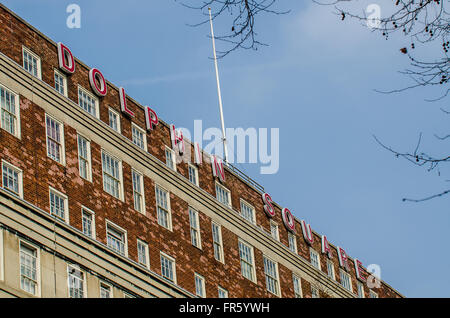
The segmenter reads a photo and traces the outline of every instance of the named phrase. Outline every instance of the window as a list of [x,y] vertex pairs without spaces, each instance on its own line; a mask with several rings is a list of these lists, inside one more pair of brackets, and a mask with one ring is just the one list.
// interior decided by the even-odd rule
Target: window
[[312,265],[316,268],[320,270],[321,269],[320,262],[319,254],[314,250],[311,247],[310,249],[310,261]]
[[214,253],[215,259],[221,262],[224,262],[223,255],[223,249],[221,231],[221,226],[213,222],[212,225],[212,233],[213,241]]
[[106,283],[102,282],[100,282],[100,298],[113,298],[112,293],[112,286]]
[[20,288],[30,294],[37,296],[39,293],[39,254],[38,249],[30,245],[20,241],[19,245],[20,251]]
[[328,277],[334,280],[335,280],[334,263],[328,260],[327,261],[327,273]]
[[198,248],[201,248],[201,240],[199,223],[199,219],[198,212],[195,210],[189,207],[189,215],[190,227],[191,241],[192,245]]
[[120,133],[120,118],[119,113],[114,110],[111,108],[110,107],[108,112],[109,116],[109,126],[115,131]]
[[275,240],[279,240],[279,235],[278,224],[274,222],[271,219],[270,223],[270,227],[271,235]]
[[93,116],[98,118],[98,99],[91,94],[86,90],[79,86],[78,91],[78,102],[80,107]]
[[301,281],[299,277],[295,275],[293,275],[293,282],[294,292],[295,298],[302,298]]
[[227,206],[231,207],[231,204],[230,191],[221,185],[217,183],[216,184],[216,197],[218,201]]
[[250,244],[245,243],[241,240],[240,239],[238,243],[239,247],[239,251],[241,267],[241,274],[248,279],[254,282],[256,282],[256,277],[254,263],[254,259],[253,248]]
[[40,79],[41,79],[41,62],[39,57],[28,49],[24,47],[23,48],[23,66],[25,70],[34,76]]
[[87,181],[92,181],[91,176],[91,152],[90,141],[80,135],[78,135],[78,150],[79,168],[80,176],[84,179],[89,180]]
[[16,137],[20,138],[20,116],[19,95],[14,93],[11,91],[0,85],[0,90],[1,122],[1,128],[5,130]]
[[288,233],[288,241],[289,247],[288,245],[289,250],[293,252],[293,253],[297,253],[297,247],[296,238],[295,234],[291,233]]
[[195,289],[196,295],[203,298],[206,297],[205,290],[205,279],[201,276],[199,274],[195,273]]
[[64,165],[65,165],[64,150],[64,135],[63,124],[46,114],[46,121],[47,155],[48,157]]
[[198,186],[199,184],[198,175],[198,171],[197,167],[196,167],[191,164],[188,165],[189,175],[189,181],[194,184]]
[[140,148],[146,151],[147,151],[147,145],[146,134],[144,130],[133,123],[132,124],[132,142]]
[[117,159],[102,151],[102,158],[103,180],[103,188],[106,192],[119,199],[122,199],[121,183],[121,175],[122,165],[121,161]]
[[69,265],[68,268],[68,279],[69,297],[72,298],[84,298],[85,296],[85,276],[84,272],[77,268]]
[[357,282],[357,286],[358,298],[365,298],[364,291],[364,287],[362,283],[361,282]]
[[82,207],[82,229],[83,233],[89,237],[96,239],[95,238],[95,217],[94,212],[93,212],[88,209],[84,207]]
[[67,81],[66,77],[59,72],[60,71],[55,70],[54,72],[55,88],[59,93],[67,97]]
[[149,268],[150,263],[149,260],[149,253],[148,244],[138,239],[137,242],[138,262],[143,265]]
[[314,286],[311,286],[311,298],[320,298],[320,296],[318,288]]
[[243,218],[254,224],[256,223],[255,214],[255,209],[249,204],[243,200],[241,198],[241,203],[240,201],[241,207],[241,214]]
[[268,291],[280,297],[279,293],[279,289],[278,272],[277,263],[268,258],[264,256],[264,268],[266,283],[266,287]]
[[136,171],[132,169],[132,181],[133,189],[134,209],[139,212],[144,213],[145,213],[145,205],[144,192],[144,188],[143,175]]
[[218,298],[228,298],[228,291],[225,289],[219,286],[218,289]]
[[127,244],[126,231],[125,231],[117,226],[112,224],[111,223],[107,221],[106,227],[107,235],[107,246],[116,252],[124,256],[128,255],[127,254]]
[[21,170],[10,164],[2,160],[2,182],[4,188],[10,191],[23,198],[23,175]]
[[173,258],[161,252],[160,256],[161,258],[161,275],[165,278],[175,283],[176,285],[176,278],[175,261]]
[[161,186],[155,185],[156,192],[157,214],[158,224],[170,230],[171,230],[172,227],[171,220],[170,203],[169,198],[169,192],[160,187]]
[[50,203],[50,214],[55,216],[65,222],[68,223],[69,218],[68,217],[68,200],[67,196],[50,187],[49,191]]
[[378,298],[378,294],[371,290],[370,289],[369,297],[372,298]]
[[165,149],[166,161],[166,165],[170,168],[174,170],[176,170],[175,152],[171,149],[167,147]]
[[341,285],[345,288],[351,292],[352,292],[352,289],[350,275],[342,270],[341,269],[340,274]]

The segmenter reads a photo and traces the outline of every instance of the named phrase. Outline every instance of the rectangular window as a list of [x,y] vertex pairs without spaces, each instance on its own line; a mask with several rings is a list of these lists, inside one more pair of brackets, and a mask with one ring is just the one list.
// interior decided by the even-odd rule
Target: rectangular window
[[279,296],[279,287],[278,272],[277,263],[266,257],[264,257],[264,267],[266,283],[266,287],[268,291],[278,296]]
[[14,166],[2,160],[2,183],[4,188],[14,193],[23,199],[23,174],[21,170]]
[[117,226],[112,224],[108,221],[106,225],[107,242],[107,246],[116,252],[124,256],[128,255],[127,254],[127,242],[126,231],[123,230]]
[[370,298],[378,298],[378,294],[371,290],[370,291],[370,296],[369,294]]
[[271,235],[275,240],[279,240],[279,233],[278,224],[274,222],[271,219],[270,224]]
[[176,169],[175,152],[171,149],[167,147],[165,148],[166,164],[166,165],[173,170],[177,170]]
[[288,233],[288,238],[289,250],[293,252],[293,253],[297,253],[297,247],[296,238],[295,234],[291,233]]
[[145,205],[144,192],[144,188],[143,175],[136,171],[132,169],[132,179],[133,191],[134,207],[136,211],[143,213],[145,213]]
[[227,206],[231,207],[231,202],[230,191],[221,185],[217,183],[216,183],[215,189],[216,187],[216,197],[218,201]]
[[49,189],[50,205],[50,214],[55,216],[65,222],[68,223],[69,218],[68,217],[68,200],[67,196],[61,193],[50,187]]
[[80,176],[84,179],[89,180],[87,181],[92,181],[91,174],[91,150],[90,141],[82,136],[78,134],[78,150],[79,168]]
[[79,86],[78,91],[78,103],[81,108],[93,116],[98,118],[98,99],[86,90]]
[[161,275],[167,279],[175,283],[176,285],[176,278],[175,259],[161,252],[160,256],[161,260]]
[[218,289],[218,298],[228,298],[228,291],[225,289],[219,286]]
[[301,281],[299,277],[295,275],[293,275],[293,282],[294,292],[295,298],[302,298]]
[[84,298],[85,296],[85,276],[84,272],[73,266],[68,265],[68,279],[69,297],[72,298]]
[[148,244],[138,239],[137,242],[138,262],[148,268],[149,268],[150,263],[149,260],[149,251]]
[[196,295],[200,297],[205,298],[206,297],[205,288],[205,281],[204,277],[201,276],[196,273],[195,274],[195,287]]
[[194,166],[190,164],[188,165],[189,175],[189,181],[194,184],[198,186],[199,184],[198,175],[198,171],[197,167]]
[[102,158],[103,180],[103,187],[104,191],[119,199],[123,198],[122,197],[121,184],[122,184],[121,179],[121,171],[122,165],[121,161],[117,159],[102,151]]
[[67,97],[67,81],[66,76],[65,76],[61,73],[59,71],[55,70],[54,73],[55,89],[62,95]]
[[84,207],[82,207],[82,230],[84,234],[91,238],[95,238],[95,216],[94,212],[91,211]]
[[357,286],[358,298],[365,298],[364,291],[364,287],[362,283],[361,282],[357,282]]
[[20,138],[20,116],[19,95],[14,93],[11,91],[0,85],[0,92],[1,128],[5,130],[16,137]]
[[327,273],[328,277],[334,280],[335,280],[334,263],[328,260],[327,261]]
[[320,296],[318,288],[314,286],[311,286],[311,298],[320,298]]
[[320,262],[319,254],[314,250],[311,247],[310,249],[310,261],[312,265],[316,268],[320,270],[321,269]]
[[41,79],[41,62],[39,57],[28,49],[24,47],[23,48],[23,66],[25,70],[34,76],[40,79]]
[[250,245],[240,240],[239,241],[239,251],[241,267],[241,274],[248,279],[254,282],[256,282],[255,268],[254,261],[253,247]]
[[254,224],[256,224],[255,213],[255,208],[243,200],[241,198],[241,203],[240,201],[241,207],[241,214],[243,218]]
[[350,275],[342,270],[341,269],[340,274],[341,285],[345,288],[351,292],[352,292],[352,287],[351,282]]
[[109,117],[109,126],[115,131],[120,133],[121,129],[120,128],[120,118],[119,113],[114,110],[111,108],[110,107],[108,111]]
[[221,262],[224,262],[223,255],[223,248],[221,230],[221,226],[213,222],[212,225],[212,231],[213,243],[214,253],[215,259]]
[[58,121],[46,114],[46,121],[47,155],[48,157],[64,165],[65,165],[64,152],[64,127],[62,123]]
[[108,284],[103,282],[100,282],[100,298],[113,298],[112,295],[112,289],[111,285]]
[[147,151],[147,147],[146,134],[144,130],[133,123],[132,124],[132,142],[140,148],[146,151]]
[[170,230],[172,229],[171,218],[170,205],[169,196],[169,192],[160,187],[161,186],[156,185],[155,187],[156,191],[156,195],[157,213],[158,224]]
[[200,231],[199,220],[199,216],[197,211],[189,207],[189,215],[190,227],[191,241],[192,245],[198,248],[201,248],[201,240]]
[[20,288],[25,291],[35,296],[39,294],[39,253],[37,248],[31,246],[20,241]]

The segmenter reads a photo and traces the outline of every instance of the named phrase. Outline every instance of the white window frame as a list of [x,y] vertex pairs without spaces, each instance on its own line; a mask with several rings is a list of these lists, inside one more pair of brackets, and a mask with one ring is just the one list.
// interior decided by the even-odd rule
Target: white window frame
[[196,247],[200,249],[202,249],[201,230],[200,226],[199,213],[198,211],[189,206],[188,210],[189,216],[190,232],[191,240],[191,244]]
[[[27,72],[33,76],[37,77],[38,79],[42,79],[41,63],[41,59],[38,55],[28,48],[22,45],[22,60],[23,64],[22,66]],[[25,52],[35,58],[37,62],[36,69],[37,73],[36,76],[29,71],[25,68]]]
[[[99,297],[102,298],[114,298],[113,293],[113,286],[111,284],[104,282],[106,281],[100,280],[99,283]],[[107,287],[108,289],[109,287],[109,297],[101,297],[102,291],[102,285]]]
[[[65,147],[64,126],[64,122],[60,121],[53,116],[47,113],[45,115],[45,122],[46,132],[45,130],[46,138],[46,147],[47,157],[60,164],[64,166],[66,165],[65,154]],[[49,156],[49,150],[48,143],[49,139],[48,132],[47,118],[48,118],[58,124],[59,124],[60,143],[60,161],[58,161]]]
[[[216,199],[222,204],[231,208],[232,207],[231,196],[231,191],[229,190],[218,182],[216,181],[215,183]],[[218,197],[218,193],[217,189],[218,187],[222,189],[226,194],[228,199],[228,205],[220,200]]]
[[[96,239],[96,233],[95,216],[95,212],[89,209],[84,206],[82,206],[81,208],[82,218],[81,216],[82,224],[82,232],[87,236],[93,239]],[[84,232],[84,228],[83,215],[84,213],[89,214],[90,214],[91,218],[91,236],[89,236],[85,233]]]
[[[249,222],[253,224],[256,224],[256,215],[254,206],[253,206],[249,203],[243,199],[241,197],[240,202],[240,213],[243,218]],[[251,216],[251,220],[248,219],[244,214],[244,210],[243,206],[250,210]]]
[[364,287],[363,283],[362,283],[358,281],[357,282],[357,290],[358,298],[365,298]]
[[[280,287],[280,277],[278,269],[278,263],[269,257],[263,254],[264,271],[266,286],[266,290],[270,292],[270,293],[279,297],[281,296]],[[265,265],[270,263],[273,263],[270,265],[273,265],[275,270],[275,277],[271,276],[267,271],[267,266]],[[270,289],[269,279],[275,280],[275,285],[273,286],[277,289],[275,291],[271,290]]]
[[[238,241],[238,250],[240,259],[241,275],[247,279],[255,283],[256,284],[257,283],[255,258],[254,250],[253,246],[243,240],[239,238]],[[248,248],[250,252],[251,262],[250,264],[247,260],[243,260],[241,256],[241,250],[240,246],[242,245]],[[246,264],[251,266],[251,273],[252,277],[251,278],[244,275],[243,270],[242,261]]]
[[[91,140],[83,135],[79,133],[77,133],[77,146],[78,158],[79,174],[81,178],[86,180],[92,182],[92,178],[91,147]],[[87,158],[84,158],[80,156],[80,137],[86,141],[86,146]],[[87,162],[87,166],[86,173],[87,175],[85,179],[82,175],[81,177],[81,159],[85,160]]]
[[[135,210],[145,215],[146,210],[144,186],[144,175],[138,171],[132,168],[131,176],[132,178],[132,182],[133,202],[133,206]],[[138,176],[140,180],[139,192],[138,193],[135,189],[134,178],[134,174]],[[135,193],[139,194],[141,196],[141,200],[140,205],[141,203],[141,210],[137,209],[136,204],[136,200]]]
[[[78,103],[78,107],[79,107],[84,111],[94,117],[98,119],[100,118],[99,109],[99,100],[96,96],[80,85],[79,84],[77,89]],[[90,113],[86,110],[80,105],[80,90],[84,93],[89,97],[93,99],[94,101],[95,114]]]
[[20,109],[20,98],[19,94],[1,84],[0,83],[0,88],[7,92],[14,97],[14,107],[15,125],[14,133],[9,132],[11,131],[6,130],[3,124],[2,115],[5,111],[9,113],[9,111],[5,110],[0,104],[0,124],[1,128],[19,139],[21,139],[21,130]]
[[[20,239],[19,240],[19,266],[20,280],[19,285],[21,290],[28,294],[30,294],[37,297],[40,297],[41,293],[41,289],[40,260],[40,248],[37,246],[27,241]],[[35,280],[36,286],[36,293],[34,294],[29,292],[22,288],[22,284],[21,280],[22,276],[21,269],[21,246],[23,245],[27,246],[30,249],[32,249],[36,251],[36,282]]]
[[[134,145],[145,151],[147,151],[147,135],[145,130],[134,123],[132,122],[131,124],[132,138],[131,138]],[[136,131],[142,134],[142,141],[143,145],[141,146],[137,143],[135,141],[135,131]]]
[[[101,151],[102,172],[102,182],[103,190],[107,193],[111,195],[113,197],[122,201],[124,201],[124,197],[123,182],[122,160],[121,160],[115,156],[112,155],[108,152],[103,149]],[[118,163],[118,167],[119,179],[115,179],[117,178],[111,176],[110,174],[105,172],[104,168],[103,159],[103,155],[110,157],[112,160],[116,160]],[[104,179],[105,173],[111,178],[116,180],[119,181],[118,191],[118,195],[120,196],[117,197],[105,190],[105,181]]]
[[270,220],[270,233],[272,238],[278,241],[279,241],[279,228],[278,223],[277,223],[272,220]]
[[[173,231],[172,226],[172,217],[170,199],[170,192],[166,189],[158,184],[155,184],[155,200],[157,216],[157,221],[159,225],[171,231]],[[158,196],[158,188],[163,191],[166,192],[167,202],[167,227],[163,224],[160,223],[159,211]],[[165,207],[161,207],[162,210],[165,210]]]
[[[54,69],[54,72],[55,90],[61,94],[66,97],[68,96],[67,79],[67,77],[61,72],[56,69]],[[58,76],[62,78],[63,82],[62,89],[63,87],[63,92],[61,93],[56,87],[56,76]]]
[[[303,294],[302,289],[301,279],[299,275],[293,274],[293,283],[294,297],[297,298],[303,298]],[[298,283],[298,291],[296,291],[296,280]]]
[[[333,280],[336,280],[335,276],[335,272],[334,263],[332,261],[328,260],[327,261],[327,276]],[[330,267],[331,269],[331,275],[330,272]]]
[[[213,246],[214,256],[217,261],[224,263],[224,253],[223,249],[222,232],[221,225],[213,221],[211,231],[212,229],[212,236]],[[214,235],[214,226],[218,227],[217,228],[218,241],[215,240]],[[215,246],[217,246],[219,251],[219,258],[217,258]]]
[[320,293],[319,289],[315,286],[311,285],[311,298],[320,298]]
[[[218,298],[229,298],[229,295],[228,290],[227,290],[224,288],[220,286],[218,286]],[[224,296],[225,297],[219,297],[221,296],[221,292]]]
[[[340,270],[340,282],[341,286],[348,290],[348,291],[353,292],[351,276],[346,272],[341,269]],[[345,279],[344,281],[343,277],[344,277],[348,278],[348,282],[349,286],[348,286],[349,288],[346,287],[346,284],[344,284]]]
[[[2,159],[1,161],[2,165],[1,178],[1,183],[3,188],[17,195],[21,198],[23,198],[23,171],[15,166],[6,161]],[[4,168],[5,166],[10,169],[18,173],[18,191],[20,192],[15,192],[6,187],[5,188],[3,173],[4,175]]]
[[[166,254],[167,253],[160,252],[161,271],[161,276],[168,280],[169,281],[174,282],[172,283],[177,284],[176,266],[176,262],[175,258],[172,257]],[[162,264],[162,258],[165,258],[171,262],[172,266],[173,280],[171,280],[167,277],[163,275]]]
[[373,290],[369,290],[369,298],[379,298],[378,293],[374,292]]
[[[197,186],[199,186],[199,182],[198,169],[195,165],[189,163],[188,166],[189,181]],[[191,171],[194,171],[194,183],[191,179]]]
[[77,265],[73,264],[67,264],[67,280],[68,296],[70,299],[70,278],[71,272],[70,274],[71,269],[73,269],[79,271],[83,276],[82,285],[83,283],[83,297],[81,298],[86,298],[87,296],[87,282],[86,272],[80,269]]
[[[319,270],[321,270],[321,266],[320,257],[319,253],[316,251],[311,247],[310,248],[310,261],[311,265]],[[316,256],[317,260],[317,266],[314,265],[313,259],[313,255]]]
[[[112,222],[108,220],[106,220],[106,225],[105,229],[106,235],[106,244],[108,248],[125,257],[128,257],[128,242],[127,231],[121,227]],[[124,254],[122,254],[108,244],[108,229],[109,227],[118,232],[122,232],[123,236]]]
[[[54,216],[57,219],[63,221],[68,224],[69,224],[69,205],[68,196],[61,192],[57,190],[50,186],[49,187],[49,209],[50,215]],[[56,195],[60,197],[64,200],[64,219],[63,219],[59,216],[52,213],[51,210],[51,194],[52,192]]]
[[[121,128],[120,115],[117,111],[110,107],[108,109],[108,126],[113,130],[119,133],[121,133]],[[117,129],[114,129],[111,125],[110,116],[111,118],[110,114],[112,114],[114,115],[116,119]]]
[[[148,269],[150,269],[150,262],[149,251],[149,247],[147,243],[139,239],[137,239],[137,249],[138,263],[144,266]],[[145,264],[140,261],[139,256],[139,245],[141,245],[144,247],[145,255]]]
[[[165,146],[165,150],[166,166],[175,171],[176,171],[176,155],[174,150],[167,146]],[[171,155],[172,161],[172,165],[170,165],[168,159],[168,155],[167,157],[168,151]]]
[[298,253],[297,244],[297,239],[295,234],[290,232],[288,232],[288,249],[292,252],[296,254]]
[[[205,278],[197,273],[196,272],[194,276],[195,290],[195,294],[200,297],[202,298],[206,298],[206,289]],[[198,282],[200,282],[200,287],[198,284]],[[202,290],[199,290],[199,286],[201,289]],[[202,293],[199,293],[200,292]]]

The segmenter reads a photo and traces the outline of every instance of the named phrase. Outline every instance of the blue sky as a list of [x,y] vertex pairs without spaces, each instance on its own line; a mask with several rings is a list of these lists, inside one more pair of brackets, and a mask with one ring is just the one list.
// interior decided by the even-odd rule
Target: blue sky
[[[394,37],[387,41],[356,22],[340,20],[329,7],[318,6],[309,1],[281,1],[280,10],[291,9],[290,14],[279,16],[262,16],[255,23],[261,40],[271,45],[255,51],[238,51],[219,61],[226,127],[280,128],[280,169],[275,175],[260,175],[260,165],[237,165],[264,186],[278,204],[290,209],[296,217],[307,220],[316,231],[327,235],[331,242],[345,248],[348,254],[361,260],[365,264],[380,264],[382,279],[408,297],[450,297],[450,276],[445,274],[450,267],[449,236],[450,214],[448,210],[449,196],[422,203],[404,203],[402,197],[421,198],[447,189],[448,169],[441,169],[441,176],[414,166],[382,149],[373,139],[372,134],[400,151],[414,150],[419,134],[423,132],[423,150],[438,155],[447,155],[444,149],[449,143],[437,141],[433,134],[447,135],[449,119],[439,109],[446,106],[446,100],[430,103],[423,100],[439,96],[440,90],[424,88],[397,94],[377,94],[374,89],[388,90],[405,86],[412,82],[398,72],[409,66],[407,59],[398,49],[409,44],[402,39]],[[179,127],[193,128],[194,119],[203,119],[203,127],[220,127],[215,78],[208,24],[194,28],[186,25],[203,20],[199,12],[188,9],[173,0],[123,1],[1,0],[4,4],[55,41],[61,41],[70,47],[74,54],[88,65],[98,67],[111,82],[125,87],[128,94],[143,104],[152,106],[162,119]],[[82,11],[82,29],[66,28],[66,6],[71,3],[79,4]],[[215,21],[216,34],[231,28],[226,19]],[[378,1],[383,12],[385,5],[386,1]],[[364,2],[354,9],[363,10]],[[218,49],[224,49],[223,43],[217,43]],[[432,58],[431,51],[421,53]]]

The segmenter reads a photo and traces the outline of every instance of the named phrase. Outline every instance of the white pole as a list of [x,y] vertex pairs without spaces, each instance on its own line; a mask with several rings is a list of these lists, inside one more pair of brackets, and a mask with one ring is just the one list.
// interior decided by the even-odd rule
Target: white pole
[[223,118],[222,100],[220,86],[218,67],[216,53],[214,34],[212,19],[211,12],[211,8],[208,8],[209,12],[211,31],[214,59],[215,64],[216,78],[217,86],[219,102],[220,114],[222,128],[224,153],[224,159],[227,164],[228,161],[228,153],[226,137],[225,131],[224,116]]

